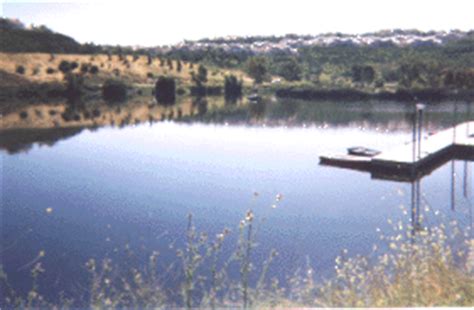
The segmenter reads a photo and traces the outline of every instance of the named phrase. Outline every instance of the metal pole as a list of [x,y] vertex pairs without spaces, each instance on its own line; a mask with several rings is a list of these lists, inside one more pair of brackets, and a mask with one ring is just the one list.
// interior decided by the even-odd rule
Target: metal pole
[[420,221],[420,200],[421,202],[420,189],[421,186],[420,181],[422,180],[418,179],[416,182],[416,229],[418,229],[419,230],[421,226]]
[[456,141],[456,131],[457,115],[457,101],[455,101],[454,104],[454,108],[453,125],[453,143],[457,142]]
[[417,114],[416,112],[418,119],[418,161],[421,157],[421,139],[423,120],[423,111],[425,107],[425,105],[421,103],[417,103],[416,106]]
[[415,110],[415,112],[413,115],[413,127],[412,144],[413,145],[412,156],[413,162],[417,161],[416,160],[416,141],[417,123],[417,110]]
[[465,198],[468,198],[469,194],[469,187],[468,183],[469,177],[469,166],[468,161],[464,161],[464,170],[463,187],[463,194]]
[[419,112],[418,133],[418,160],[422,159],[421,158],[421,140],[422,132],[423,114],[423,109],[420,109]]
[[455,166],[455,162],[456,161],[452,160],[451,165],[451,207],[452,211],[455,211],[456,195],[455,191],[456,179]]

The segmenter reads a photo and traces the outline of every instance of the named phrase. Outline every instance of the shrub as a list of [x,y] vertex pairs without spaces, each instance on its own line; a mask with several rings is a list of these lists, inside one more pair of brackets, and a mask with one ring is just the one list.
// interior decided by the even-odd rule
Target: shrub
[[32,75],[37,75],[40,71],[41,70],[37,67],[35,67],[32,71]]
[[183,95],[187,92],[182,88],[178,88],[176,92],[178,95]]
[[16,68],[16,73],[21,74],[21,75],[25,74],[25,67],[21,65],[18,65]]
[[62,61],[61,61],[58,67],[59,71],[60,71],[64,74],[68,73],[71,69],[71,66],[69,62],[65,60],[64,60]]
[[149,72],[147,74],[147,78],[154,78],[154,77],[153,73]]
[[89,65],[85,63],[83,63],[82,65],[81,63],[80,71],[81,73],[86,74],[89,70]]
[[26,119],[28,117],[28,113],[25,111],[21,111],[19,114],[20,118],[22,119]]
[[89,70],[90,73],[95,75],[96,74],[97,74],[99,70],[98,66],[94,65],[92,65]]
[[48,67],[46,71],[47,74],[51,74],[55,73],[55,70],[53,68],[49,67]]
[[157,81],[155,85],[155,96],[158,102],[164,104],[171,104],[175,102],[175,94],[176,84],[174,79],[170,77],[160,76]]
[[78,64],[76,61],[74,61],[70,63],[70,69],[71,71],[77,68],[78,68],[79,65]]
[[127,88],[124,82],[118,80],[112,79],[108,79],[110,80],[106,80],[102,87],[102,93],[103,99],[109,102],[118,102],[126,100],[127,94]]

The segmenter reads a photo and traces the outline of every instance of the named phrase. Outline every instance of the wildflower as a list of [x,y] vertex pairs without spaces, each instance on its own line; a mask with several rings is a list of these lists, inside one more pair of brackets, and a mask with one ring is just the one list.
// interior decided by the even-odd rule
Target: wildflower
[[277,194],[276,196],[276,200],[277,202],[281,201],[281,200],[283,197],[283,195],[281,194]]
[[276,203],[275,205],[274,203],[271,207],[274,209],[278,208],[277,207]]
[[248,222],[251,222],[253,219],[253,214],[251,210],[250,210],[248,211],[247,212],[245,220]]
[[46,209],[46,213],[50,214],[51,212],[52,214],[53,208],[49,207],[47,208]]

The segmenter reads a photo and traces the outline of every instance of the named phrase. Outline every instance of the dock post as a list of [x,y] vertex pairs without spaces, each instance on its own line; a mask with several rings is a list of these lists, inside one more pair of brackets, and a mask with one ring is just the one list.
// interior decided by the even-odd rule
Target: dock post
[[417,140],[417,121],[418,117],[417,110],[415,107],[415,110],[413,114],[413,123],[412,142],[412,160],[414,164],[416,162],[416,158]]
[[455,101],[454,104],[454,108],[453,125],[453,145],[456,141],[456,127],[458,110],[457,107],[457,101]]
[[417,103],[416,106],[418,121],[418,160],[422,159],[421,158],[421,138],[422,134],[423,116],[423,111],[425,107],[425,105],[421,103]]

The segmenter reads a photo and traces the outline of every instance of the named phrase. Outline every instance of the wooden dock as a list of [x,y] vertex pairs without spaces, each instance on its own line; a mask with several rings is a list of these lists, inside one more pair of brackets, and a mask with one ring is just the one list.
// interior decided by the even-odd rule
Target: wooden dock
[[387,150],[383,151],[378,155],[371,158],[365,158],[357,156],[344,155],[334,156],[320,156],[320,164],[367,171],[375,178],[389,179],[399,181],[412,181],[432,172],[432,171],[446,162],[453,159],[474,160],[474,121],[469,121],[421,139],[421,144],[415,141]]

